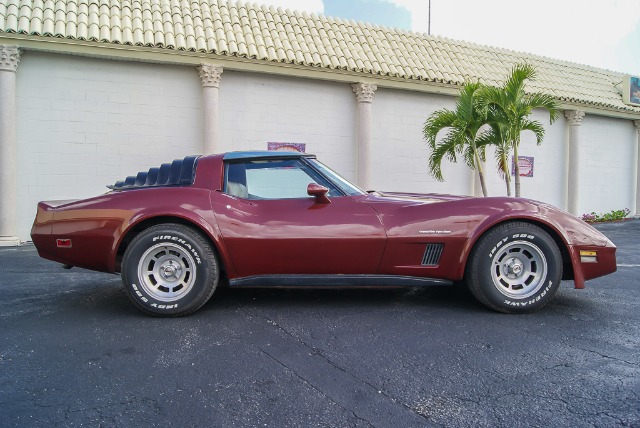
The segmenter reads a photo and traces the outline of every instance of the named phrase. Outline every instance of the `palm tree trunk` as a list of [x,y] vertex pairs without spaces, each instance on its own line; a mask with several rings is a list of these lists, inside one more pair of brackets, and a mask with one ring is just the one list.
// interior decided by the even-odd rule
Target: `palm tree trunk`
[[515,185],[515,195],[516,197],[520,197],[520,172],[518,158],[518,145],[519,141],[517,140],[515,141],[514,142],[514,161],[515,177],[514,181]]
[[511,197],[511,189],[510,184],[511,186],[510,179],[510,171],[507,171],[507,177],[506,175],[505,180],[507,195],[509,197]]
[[504,159],[505,175],[505,179],[507,194],[508,197],[511,197],[511,172],[508,163],[507,159]]
[[478,172],[479,177],[482,190],[484,198],[488,196],[486,185],[482,168],[481,161],[478,154],[474,146],[474,156],[476,164],[476,168]]
[[510,171],[508,163],[507,157],[503,152],[502,155],[500,159],[501,167],[502,170],[504,174],[504,178],[506,187],[507,195],[509,198],[511,195],[511,184]]

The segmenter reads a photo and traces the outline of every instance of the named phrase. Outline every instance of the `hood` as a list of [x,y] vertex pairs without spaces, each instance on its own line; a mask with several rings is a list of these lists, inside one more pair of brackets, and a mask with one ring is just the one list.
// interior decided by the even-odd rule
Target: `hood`
[[392,200],[422,203],[431,203],[455,201],[468,199],[472,199],[474,197],[468,196],[463,196],[444,194],[434,194],[436,193],[428,194],[409,193],[395,192],[380,192],[378,191],[371,194],[374,198],[380,198],[384,200]]

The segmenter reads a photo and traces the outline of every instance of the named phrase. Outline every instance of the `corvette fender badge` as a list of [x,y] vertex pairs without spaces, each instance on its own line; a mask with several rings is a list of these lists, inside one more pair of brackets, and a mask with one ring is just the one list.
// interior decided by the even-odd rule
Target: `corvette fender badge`
[[422,234],[449,234],[452,232],[449,230],[420,230],[419,233]]

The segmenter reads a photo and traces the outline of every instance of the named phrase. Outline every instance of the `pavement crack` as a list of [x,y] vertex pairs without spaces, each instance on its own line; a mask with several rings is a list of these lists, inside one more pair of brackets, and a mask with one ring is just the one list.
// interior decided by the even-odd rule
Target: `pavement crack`
[[585,352],[589,352],[597,355],[603,358],[608,359],[609,359],[620,362],[630,365],[638,367],[640,367],[640,364],[632,362],[622,359],[610,356],[594,350],[583,348],[577,347],[577,349],[579,349]]
[[634,426],[628,424],[622,419],[614,415],[612,415],[607,412],[601,412],[597,413],[597,416],[601,417],[603,416],[612,419],[616,425],[619,425],[625,427],[630,426]]
[[392,396],[382,389],[377,387],[370,382],[348,371],[342,367],[333,362],[330,358],[325,355],[319,350],[316,349],[316,354],[322,358],[329,364],[335,368],[352,377],[375,391],[395,404],[399,404],[400,405],[411,412],[432,423],[434,422],[427,416],[416,411],[414,408]]
[[292,373],[296,377],[304,384],[309,386],[323,397],[344,411],[349,413],[353,415],[353,417],[362,422],[367,424],[370,427],[374,427],[376,426],[369,421],[355,413],[353,410],[346,408],[338,403],[334,399],[319,388],[310,382],[301,375],[294,369],[290,367],[261,347],[253,345],[255,347],[268,357],[288,371]]
[[[319,349],[301,339],[277,322],[266,316],[256,315],[261,319],[280,330],[283,333],[303,346],[310,350],[312,355],[316,355],[322,358],[327,363],[337,370],[355,379],[362,384],[367,386],[378,394],[384,397],[393,403],[401,406],[413,414],[418,416],[429,423],[434,423],[429,417],[418,412],[408,404],[394,397],[372,383],[352,373],[332,360]],[[247,316],[251,316],[244,308],[240,308]],[[263,349],[262,351],[266,353]]]

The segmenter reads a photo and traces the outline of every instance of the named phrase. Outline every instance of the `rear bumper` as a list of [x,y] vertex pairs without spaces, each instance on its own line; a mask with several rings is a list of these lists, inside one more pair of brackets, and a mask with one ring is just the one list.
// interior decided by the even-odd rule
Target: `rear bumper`
[[[99,271],[112,273],[115,268],[108,262],[113,261],[114,235],[121,223],[107,218],[84,219],[79,216],[58,219],[56,211],[48,202],[39,202],[38,211],[31,230],[31,237],[40,257],[64,264]],[[58,239],[68,240],[70,244],[68,247],[58,247],[57,243]]]

